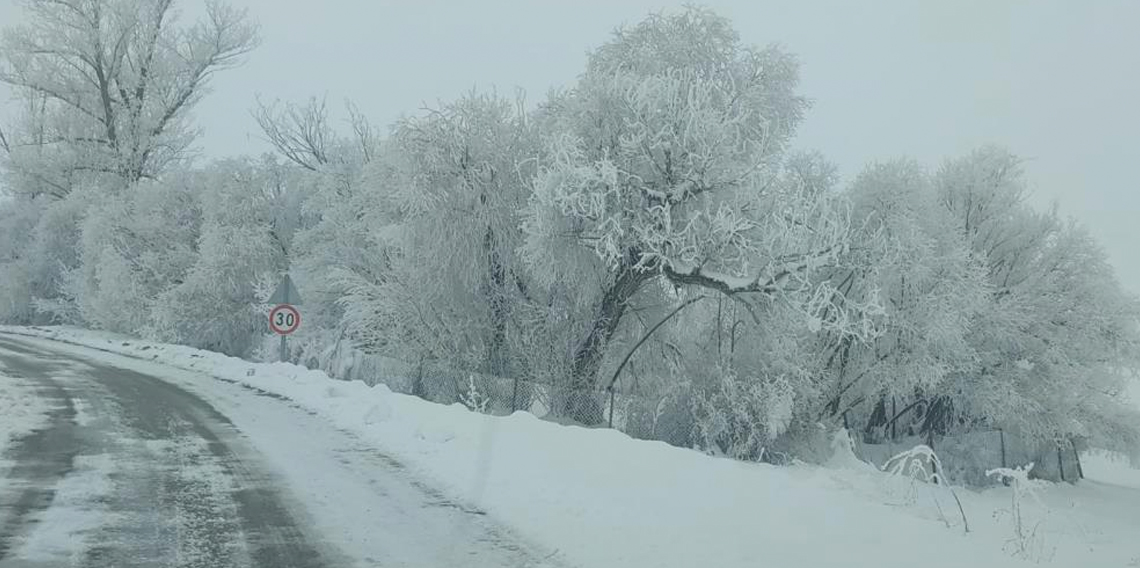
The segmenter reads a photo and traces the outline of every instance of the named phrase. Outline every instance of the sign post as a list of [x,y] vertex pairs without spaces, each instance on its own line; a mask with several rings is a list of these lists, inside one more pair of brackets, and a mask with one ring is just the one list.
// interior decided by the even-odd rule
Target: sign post
[[287,273],[285,274],[281,282],[267,303],[276,305],[269,311],[269,326],[271,331],[280,335],[279,360],[285,363],[288,359],[287,336],[298,330],[301,320],[301,315],[296,306],[302,303],[300,296]]

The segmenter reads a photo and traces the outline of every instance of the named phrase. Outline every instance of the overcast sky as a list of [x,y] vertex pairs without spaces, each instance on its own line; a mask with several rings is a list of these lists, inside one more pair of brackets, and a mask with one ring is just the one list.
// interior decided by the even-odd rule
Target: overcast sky
[[[1058,200],[1063,212],[1084,221],[1106,247],[1125,285],[1140,293],[1140,256],[1132,251],[1140,242],[1140,193],[1137,185],[1140,141],[1140,0],[986,2],[874,1],[710,1],[703,3],[732,18],[745,41],[758,44],[778,42],[802,58],[802,92],[816,101],[799,133],[798,145],[824,151],[848,178],[870,161],[908,155],[935,167],[941,160],[986,143],[999,143],[1026,157],[1031,186],[1042,207]],[[207,157],[265,151],[248,113],[255,96],[299,100],[318,94],[337,104],[347,97],[382,124],[436,101],[452,99],[472,88],[524,89],[532,100],[541,99],[550,87],[569,84],[583,68],[586,50],[604,41],[616,25],[636,22],[649,12],[682,3],[647,0],[529,1],[235,0],[261,22],[263,43],[242,68],[217,76],[212,94],[196,111],[204,135],[200,144]],[[18,22],[22,14],[13,0],[0,0],[0,23]],[[200,1],[181,0],[189,17]]]

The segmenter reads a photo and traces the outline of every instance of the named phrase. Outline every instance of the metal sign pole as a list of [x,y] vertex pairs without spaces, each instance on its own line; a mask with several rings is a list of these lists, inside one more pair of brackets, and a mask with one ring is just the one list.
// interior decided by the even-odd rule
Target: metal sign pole
[[[279,357],[279,361],[284,363],[289,361],[288,360],[287,335],[283,334],[280,336]],[[283,294],[282,304],[290,304],[290,291],[291,283],[287,272],[282,282]]]

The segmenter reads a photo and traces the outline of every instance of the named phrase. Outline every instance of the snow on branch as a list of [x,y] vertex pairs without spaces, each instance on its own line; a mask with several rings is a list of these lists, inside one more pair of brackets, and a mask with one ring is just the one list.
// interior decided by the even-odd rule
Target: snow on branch
[[815,264],[812,260],[829,256],[838,245],[835,245],[818,253],[804,257],[805,261],[797,265],[786,267],[775,274],[767,277],[759,275],[754,278],[738,277],[694,267],[687,270],[678,270],[668,263],[664,265],[663,270],[666,277],[676,284],[695,285],[719,291],[727,295],[742,293],[753,293],[772,294],[782,291],[793,275],[802,273],[808,270]]

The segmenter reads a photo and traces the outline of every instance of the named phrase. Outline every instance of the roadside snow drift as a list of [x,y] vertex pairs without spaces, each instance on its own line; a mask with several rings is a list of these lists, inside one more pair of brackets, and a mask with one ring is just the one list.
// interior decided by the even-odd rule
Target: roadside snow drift
[[554,560],[583,567],[710,567],[801,566],[814,568],[864,566],[911,568],[1027,566],[1039,561],[1060,566],[1140,566],[1135,534],[1140,534],[1140,488],[1099,481],[1051,487],[1020,502],[1024,536],[1016,537],[1011,488],[1000,487],[980,493],[956,488],[969,528],[968,534],[952,494],[944,488],[889,477],[844,451],[842,442],[832,467],[777,467],[720,459],[657,442],[634,440],[616,431],[555,425],[521,412],[502,418],[473,413],[460,405],[438,405],[361,383],[330,380],[324,373],[282,363],[257,364],[204,351],[67,328],[0,328],[4,332],[55,340],[103,351],[66,347],[76,353],[119,366],[160,374],[149,361],[196,372],[195,389],[209,390],[213,377],[284,396],[344,429],[355,432],[459,500],[488,513],[557,552]]

